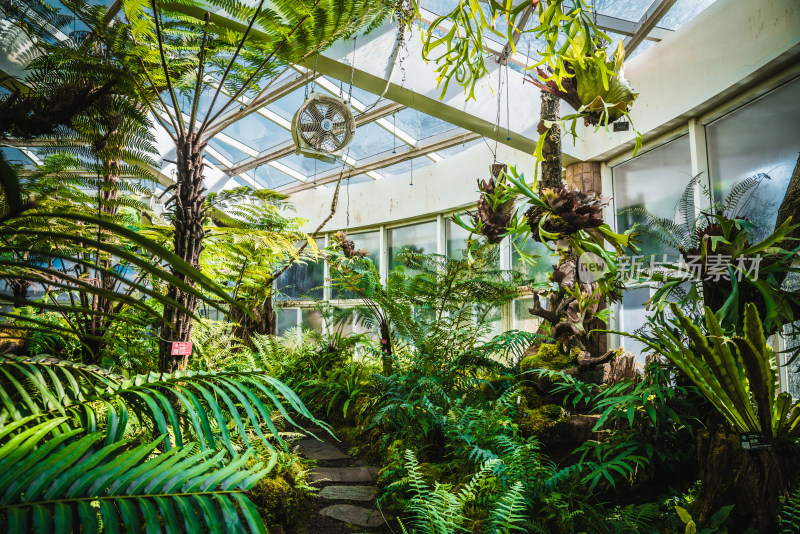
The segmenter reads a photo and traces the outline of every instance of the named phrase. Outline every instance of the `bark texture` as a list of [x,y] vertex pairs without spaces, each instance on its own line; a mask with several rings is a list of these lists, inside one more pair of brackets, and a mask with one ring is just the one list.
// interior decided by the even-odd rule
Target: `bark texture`
[[387,377],[393,375],[393,350],[390,333],[390,325],[385,321],[381,321],[380,326],[382,358],[383,375]]
[[[199,269],[204,237],[203,222],[205,215],[203,177],[203,150],[206,143],[200,141],[194,133],[189,133],[177,143],[177,190],[175,194],[174,247],[175,253],[190,265]],[[193,325],[193,317],[185,311],[171,306],[165,306],[162,325],[159,352],[159,371],[171,373],[176,371],[183,366],[183,357],[170,355],[173,341],[185,342],[190,341]],[[189,312],[194,313],[198,304],[198,298],[170,284],[166,295],[180,304]],[[173,270],[173,275],[193,287],[194,283],[179,272]]]
[[252,338],[253,334],[266,335],[274,335],[276,332],[276,324],[277,318],[272,297],[271,296],[266,298],[263,304],[250,310],[254,318],[252,318],[239,308],[231,307],[231,318],[237,325],[233,332],[233,336],[242,341],[245,346],[249,347],[253,347]]
[[[549,188],[558,188],[561,184],[562,158],[560,125],[554,124],[544,137],[542,153],[544,159],[541,163],[541,172],[540,189]],[[560,101],[558,96],[546,91],[541,91],[541,120],[558,121],[560,112]],[[539,128],[544,128],[542,123]]]
[[[107,342],[105,336],[108,329],[111,324],[114,311],[114,301],[104,295],[94,295],[91,308],[96,312],[86,319],[83,361],[87,364],[100,365],[102,352]],[[101,188],[99,192],[99,214],[104,220],[116,216],[118,212],[116,201],[118,197],[118,188],[122,166],[122,161],[117,159],[103,163],[103,172]],[[114,277],[108,274],[100,273],[98,277],[98,284],[102,290],[113,293],[116,287],[116,281]],[[109,270],[113,267],[112,258],[101,255],[98,259],[98,267]],[[103,231],[98,234],[103,241]]]
[[701,524],[705,522],[724,505],[735,504],[734,514],[750,521],[749,526],[763,533],[778,532],[778,516],[780,508],[780,497],[787,493],[789,485],[785,461],[779,454],[777,447],[749,451],[741,448],[739,435],[725,432],[712,432],[703,430],[697,434],[697,452],[703,491],[698,516]]

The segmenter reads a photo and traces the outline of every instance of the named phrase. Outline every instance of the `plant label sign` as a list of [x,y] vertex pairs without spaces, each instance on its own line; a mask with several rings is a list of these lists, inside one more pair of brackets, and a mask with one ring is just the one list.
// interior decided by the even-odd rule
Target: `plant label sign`
[[740,435],[742,449],[747,450],[760,450],[772,447],[771,438],[760,433],[745,433]]
[[180,356],[186,356],[191,355],[192,351],[192,342],[173,342],[171,348],[171,355]]

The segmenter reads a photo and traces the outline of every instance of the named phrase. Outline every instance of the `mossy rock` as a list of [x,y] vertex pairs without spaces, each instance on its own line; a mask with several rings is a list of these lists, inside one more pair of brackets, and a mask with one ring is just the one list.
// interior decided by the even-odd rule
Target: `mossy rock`
[[541,344],[536,352],[524,358],[520,363],[520,373],[537,369],[565,370],[576,366],[578,352],[576,348],[568,354],[562,354],[561,345],[555,344]]
[[524,386],[519,389],[519,402],[517,405],[517,410],[536,409],[546,404],[544,398],[536,387],[528,386]]
[[554,404],[546,404],[533,409],[521,409],[515,418],[515,422],[518,426],[520,433],[525,436],[541,436],[548,433],[556,424],[559,421],[564,418],[566,414],[564,410],[561,406]]
[[289,527],[294,525],[305,516],[310,503],[309,497],[303,490],[293,487],[282,475],[270,478],[264,478],[258,481],[248,494],[249,499],[257,506],[259,514],[265,525],[269,527],[278,526]]

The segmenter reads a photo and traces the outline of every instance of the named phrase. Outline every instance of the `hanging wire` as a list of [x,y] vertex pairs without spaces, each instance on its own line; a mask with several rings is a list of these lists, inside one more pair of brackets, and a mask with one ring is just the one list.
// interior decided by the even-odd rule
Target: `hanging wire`
[[509,86],[509,78],[508,65],[507,62],[505,66],[506,76],[506,102],[507,136],[506,140],[508,141],[511,140],[510,129],[510,109]]
[[396,143],[397,139],[396,134],[396,112],[392,114],[393,124],[393,147],[392,154],[396,154],[397,153],[396,148]]
[[501,114],[502,74],[502,69],[498,68],[497,105],[496,118],[494,132],[495,130],[495,147],[492,151],[494,163],[497,163],[497,151],[499,144],[499,133]]
[[410,164],[410,186],[413,186],[413,160],[414,162],[413,158],[409,160]]
[[350,222],[350,195],[349,191],[350,181],[350,175],[348,175],[347,180],[346,188],[347,192],[346,218],[346,230],[349,230]]

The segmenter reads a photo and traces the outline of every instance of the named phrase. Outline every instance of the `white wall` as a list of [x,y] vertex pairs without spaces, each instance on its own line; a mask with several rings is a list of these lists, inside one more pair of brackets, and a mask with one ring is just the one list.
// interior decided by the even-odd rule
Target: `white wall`
[[[388,221],[397,222],[475,204],[477,197],[477,179],[487,179],[490,175],[489,167],[494,160],[491,151],[485,143],[480,143],[460,153],[414,172],[412,187],[409,175],[362,183],[349,186],[350,208],[350,229],[381,224]],[[310,189],[291,196],[299,216],[310,220],[304,229],[310,233],[329,214],[335,187],[332,183],[324,189]],[[516,166],[529,182],[534,178],[533,158],[527,153],[499,145],[497,153],[498,161]],[[348,192],[344,181],[340,191],[337,212],[323,230],[330,231],[348,228],[346,214]]]

